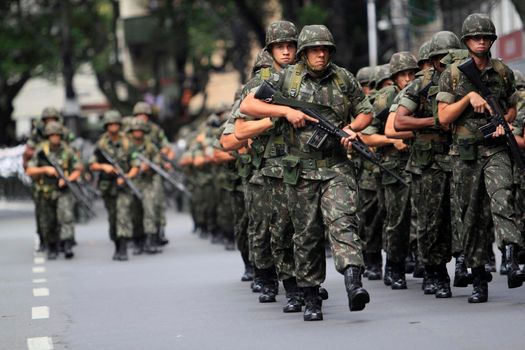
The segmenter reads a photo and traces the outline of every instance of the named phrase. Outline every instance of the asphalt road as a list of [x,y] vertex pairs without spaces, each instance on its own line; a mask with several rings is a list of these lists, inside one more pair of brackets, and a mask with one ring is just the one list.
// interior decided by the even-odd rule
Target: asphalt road
[[523,326],[525,322],[525,287],[509,290],[504,277],[497,275],[489,286],[489,303],[474,306],[466,302],[471,288],[453,288],[453,298],[442,300],[422,294],[419,280],[408,278],[408,291],[392,291],[378,281],[364,283],[371,296],[371,302],[363,312],[349,313],[342,277],[335,272],[332,261],[328,261],[328,275],[325,285],[331,296],[323,305],[324,321],[307,323],[302,320],[302,314],[285,314],[281,311],[284,301],[282,288],[276,304],[260,304],[246,283],[240,282],[242,263],[239,252],[229,252],[219,245],[213,245],[191,234],[191,221],[187,215],[169,212],[167,232],[171,242],[160,255],[131,257],[128,262],[111,261],[113,247],[108,238],[105,215],[100,202],[95,205],[100,215],[88,224],[77,225],[77,243],[74,260],[47,261],[44,256],[33,252],[35,226],[31,203],[3,203],[0,207],[0,349],[189,349],[426,349],[523,349]]

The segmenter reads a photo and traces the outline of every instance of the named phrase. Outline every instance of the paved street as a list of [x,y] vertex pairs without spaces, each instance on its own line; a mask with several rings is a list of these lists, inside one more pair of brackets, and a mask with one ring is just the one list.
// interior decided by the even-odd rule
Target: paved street
[[99,216],[88,224],[78,225],[76,233],[78,244],[74,261],[57,260],[49,262],[41,255],[33,255],[34,223],[31,203],[17,203],[10,205],[0,205],[0,349],[97,349],[128,349],[342,349],[515,349],[522,348],[523,326],[525,322],[525,287],[512,290],[506,289],[506,280],[497,274],[489,287],[489,304],[469,305],[466,300],[471,290],[454,288],[452,300],[440,300],[422,294],[419,280],[408,278],[408,291],[391,291],[380,282],[364,282],[373,300],[363,312],[352,313],[348,311],[342,277],[334,271],[333,262],[329,260],[326,287],[331,295],[323,307],[325,322],[304,323],[302,314],[285,314],[280,311],[285,300],[281,290],[277,304],[258,304],[257,295],[249,292],[248,283],[241,283],[242,262],[238,252],[226,252],[222,246],[214,245],[191,234],[191,220],[186,214],[175,214],[171,208],[168,218],[168,236],[171,242],[162,255],[131,257],[129,262],[113,262],[111,258],[113,248],[108,238],[105,216],[100,202],[96,206]]

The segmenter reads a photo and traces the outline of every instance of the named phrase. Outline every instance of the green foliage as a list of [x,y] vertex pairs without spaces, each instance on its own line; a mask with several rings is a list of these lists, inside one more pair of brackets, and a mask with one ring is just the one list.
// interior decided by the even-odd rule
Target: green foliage
[[328,21],[329,16],[329,12],[326,6],[322,6],[317,4],[310,4],[301,8],[298,13],[298,20],[297,22],[298,28],[302,28],[304,25],[313,24],[322,24],[326,25]]
[[409,7],[410,19],[410,23],[416,26],[425,25],[435,20],[436,16],[437,2],[436,0],[409,0],[408,3]]

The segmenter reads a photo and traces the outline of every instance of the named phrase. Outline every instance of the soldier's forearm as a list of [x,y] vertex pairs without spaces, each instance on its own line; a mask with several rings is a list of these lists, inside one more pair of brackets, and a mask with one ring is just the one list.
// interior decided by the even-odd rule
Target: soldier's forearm
[[71,182],[77,181],[78,179],[81,175],[82,171],[80,169],[76,169],[78,170],[74,170],[68,177],[68,180]]
[[430,127],[434,125],[434,117],[422,118],[415,118],[413,113],[403,106],[399,106],[396,112],[394,120],[394,129],[398,131],[411,131],[418,130],[423,128]]
[[510,107],[504,117],[505,119],[508,123],[512,123],[515,119],[517,115],[517,110],[515,106],[511,107]]
[[254,97],[254,93],[250,93],[241,103],[240,108],[240,112],[244,114],[252,116],[257,118],[272,117],[285,117],[287,112],[291,108],[286,106],[276,105],[272,104],[259,100]]
[[230,134],[226,135],[222,135],[220,139],[220,142],[225,151],[232,151],[237,150],[243,147],[247,144],[247,140],[240,140],[236,138],[234,134]]
[[357,115],[353,121],[349,124],[350,127],[353,131],[358,132],[363,130],[368,126],[371,124],[373,117],[371,113],[366,114],[362,113]]
[[237,139],[242,140],[246,140],[254,137],[259,135],[263,132],[273,127],[272,122],[270,118],[265,118],[258,120],[251,121],[247,121],[240,119],[238,119],[235,124],[235,129],[234,134]]
[[390,138],[401,139],[409,139],[413,138],[414,135],[412,131],[398,131],[394,126],[394,122],[396,118],[396,116],[395,112],[391,112],[387,118],[387,122],[385,128],[385,135]]
[[460,100],[454,103],[450,104],[443,102],[438,102],[438,112],[439,122],[442,124],[450,124],[454,122],[463,112],[470,104],[470,97],[467,95]]

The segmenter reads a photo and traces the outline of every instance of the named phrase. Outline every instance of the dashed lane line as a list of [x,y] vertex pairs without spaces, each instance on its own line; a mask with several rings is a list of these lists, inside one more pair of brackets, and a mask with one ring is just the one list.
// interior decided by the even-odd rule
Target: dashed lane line
[[49,289],[45,287],[41,287],[43,288],[33,288],[33,295],[34,297],[38,297],[49,296]]
[[54,349],[52,339],[51,337],[36,337],[34,338],[28,338],[27,341],[27,345],[29,350],[50,350]]
[[38,306],[36,307],[32,307],[32,318],[33,320],[42,319],[47,319],[49,318],[50,310],[48,306]]

